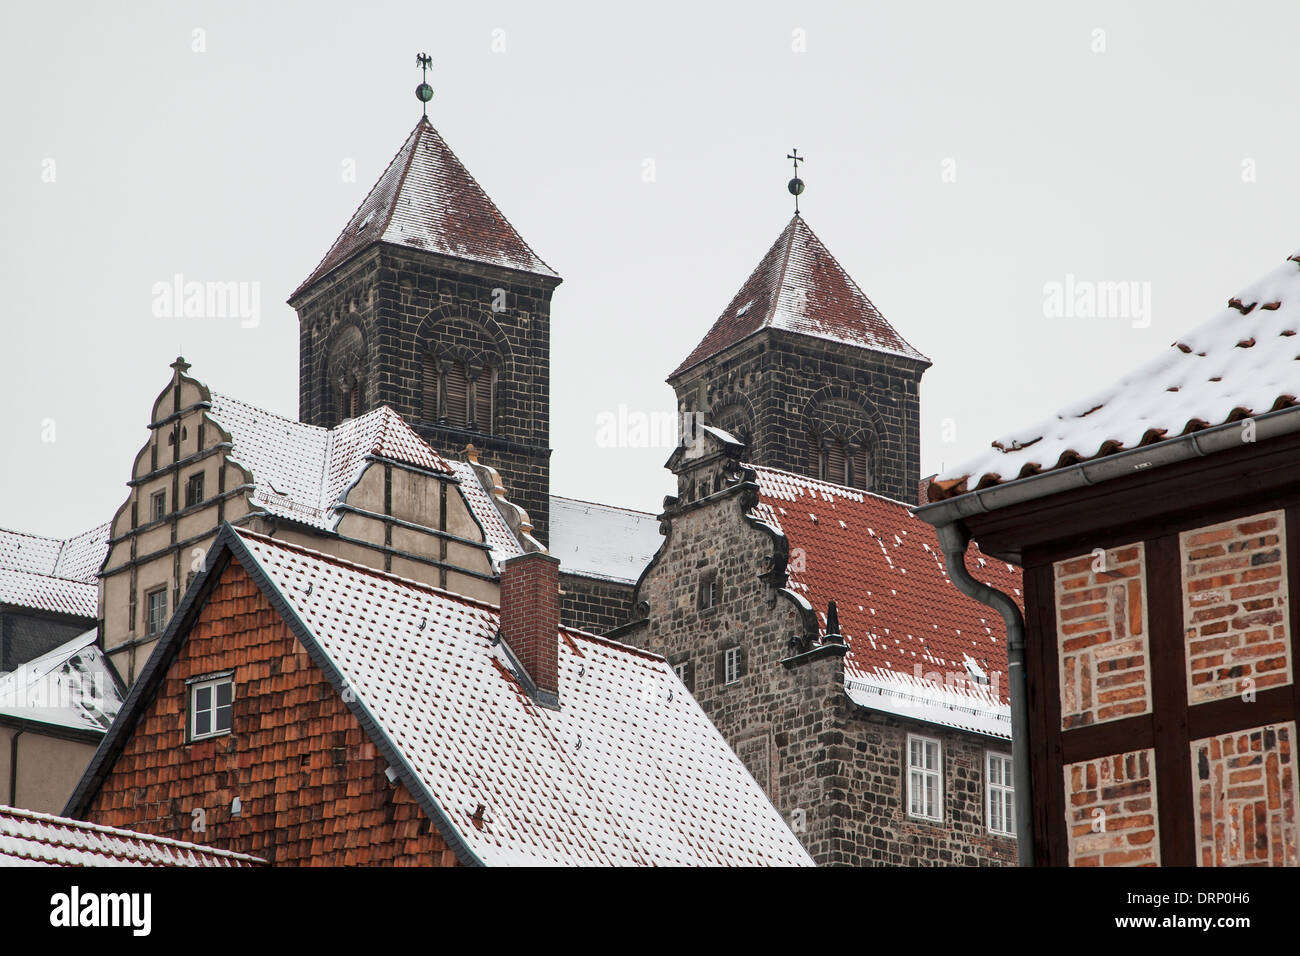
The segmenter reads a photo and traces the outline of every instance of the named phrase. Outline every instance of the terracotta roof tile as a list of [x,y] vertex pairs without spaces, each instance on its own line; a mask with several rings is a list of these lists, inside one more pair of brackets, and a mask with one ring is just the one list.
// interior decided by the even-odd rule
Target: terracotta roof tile
[[[791,551],[787,588],[813,606],[824,635],[828,602],[836,600],[840,627],[850,649],[846,662],[846,680],[851,698],[866,706],[1003,737],[1010,735],[1005,634],[1002,620],[990,609],[962,593],[950,582],[935,528],[913,516],[906,503],[774,469],[755,467],[761,497],[753,515],[786,534]],[[1021,572],[1017,567],[983,556],[973,547],[967,565],[975,577],[1021,601]],[[975,679],[981,674],[989,679],[986,685]]]
[[258,858],[122,829],[107,827],[33,811],[0,806],[0,867],[20,866],[239,867],[260,865],[265,862]]
[[798,213],[793,218],[703,339],[672,374],[670,379],[765,327],[779,329],[901,355],[928,363],[927,359],[900,336],[824,246]]
[[1234,297],[1208,321],[1175,342],[1168,350],[1108,387],[1069,406],[1052,417],[992,442],[989,451],[940,475],[929,485],[929,499],[935,501],[1004,482],[1026,477],[1296,404],[1300,391],[1300,251]]
[[321,278],[370,245],[381,242],[550,277],[559,276],[538,257],[499,210],[426,118],[422,118],[320,263],[291,296],[291,300]]

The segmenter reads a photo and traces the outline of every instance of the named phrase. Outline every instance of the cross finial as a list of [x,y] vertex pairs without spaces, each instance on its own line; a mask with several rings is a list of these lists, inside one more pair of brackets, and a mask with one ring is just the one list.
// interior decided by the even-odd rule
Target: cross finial
[[787,158],[792,160],[794,168],[795,176],[788,182],[788,190],[795,198],[795,214],[799,215],[799,207],[798,203],[799,195],[804,191],[805,185],[798,175],[799,169],[799,163],[806,161],[804,157],[799,157],[797,148],[793,148],[791,153],[787,154]]
[[416,96],[423,103],[423,115],[427,119],[427,105],[433,96],[433,89],[427,82],[427,71],[432,68],[432,58],[426,53],[418,53],[417,58],[417,65],[422,69],[422,81],[416,89]]

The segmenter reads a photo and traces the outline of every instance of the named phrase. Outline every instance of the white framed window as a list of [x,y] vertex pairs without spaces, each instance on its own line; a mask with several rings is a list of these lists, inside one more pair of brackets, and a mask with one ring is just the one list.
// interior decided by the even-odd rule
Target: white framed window
[[146,596],[147,616],[146,615],[147,634],[152,636],[161,634],[167,621],[167,586],[162,586],[148,592]]
[[150,500],[150,521],[161,521],[166,515],[166,490],[153,493]]
[[689,669],[689,661],[683,661],[673,665],[673,671],[678,678],[683,684],[687,684]]
[[986,755],[986,793],[988,829],[992,833],[1005,836],[1015,836],[1015,812],[1012,757],[1006,754],[989,751]]
[[908,772],[907,779],[908,815],[915,818],[934,821],[942,821],[942,752],[940,740],[909,734],[907,739],[908,751]]
[[717,604],[717,592],[716,573],[710,572],[700,580],[698,606],[701,611],[709,610]]
[[741,649],[737,647],[730,647],[724,653],[724,681],[728,684],[737,682],[741,675]]
[[190,740],[197,740],[232,732],[234,680],[230,674],[195,682],[190,685]]

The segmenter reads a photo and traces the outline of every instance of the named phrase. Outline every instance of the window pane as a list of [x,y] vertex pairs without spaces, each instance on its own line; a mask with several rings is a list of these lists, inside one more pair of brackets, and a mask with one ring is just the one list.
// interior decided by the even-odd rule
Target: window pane
[[194,736],[201,736],[211,732],[211,711],[207,710],[196,710],[194,716]]
[[218,706],[228,706],[232,703],[233,689],[233,682],[228,681],[220,683],[216,687],[216,700]]
[[194,707],[196,711],[207,711],[211,709],[212,705],[212,689],[209,685],[196,688],[194,695]]
[[229,731],[232,726],[232,719],[233,707],[227,704],[223,706],[219,706],[216,711],[216,717],[214,730],[219,731]]

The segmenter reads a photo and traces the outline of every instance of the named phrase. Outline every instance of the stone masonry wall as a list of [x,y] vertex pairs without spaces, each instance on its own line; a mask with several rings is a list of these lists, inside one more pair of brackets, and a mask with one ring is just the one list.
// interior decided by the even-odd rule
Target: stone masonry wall
[[562,572],[560,579],[562,593],[561,623],[565,626],[601,635],[627,622],[631,615],[634,584],[605,581],[600,579]]
[[1195,704],[1287,684],[1292,680],[1286,562],[1283,545],[1284,513],[1278,510],[1180,534],[1189,703]]

